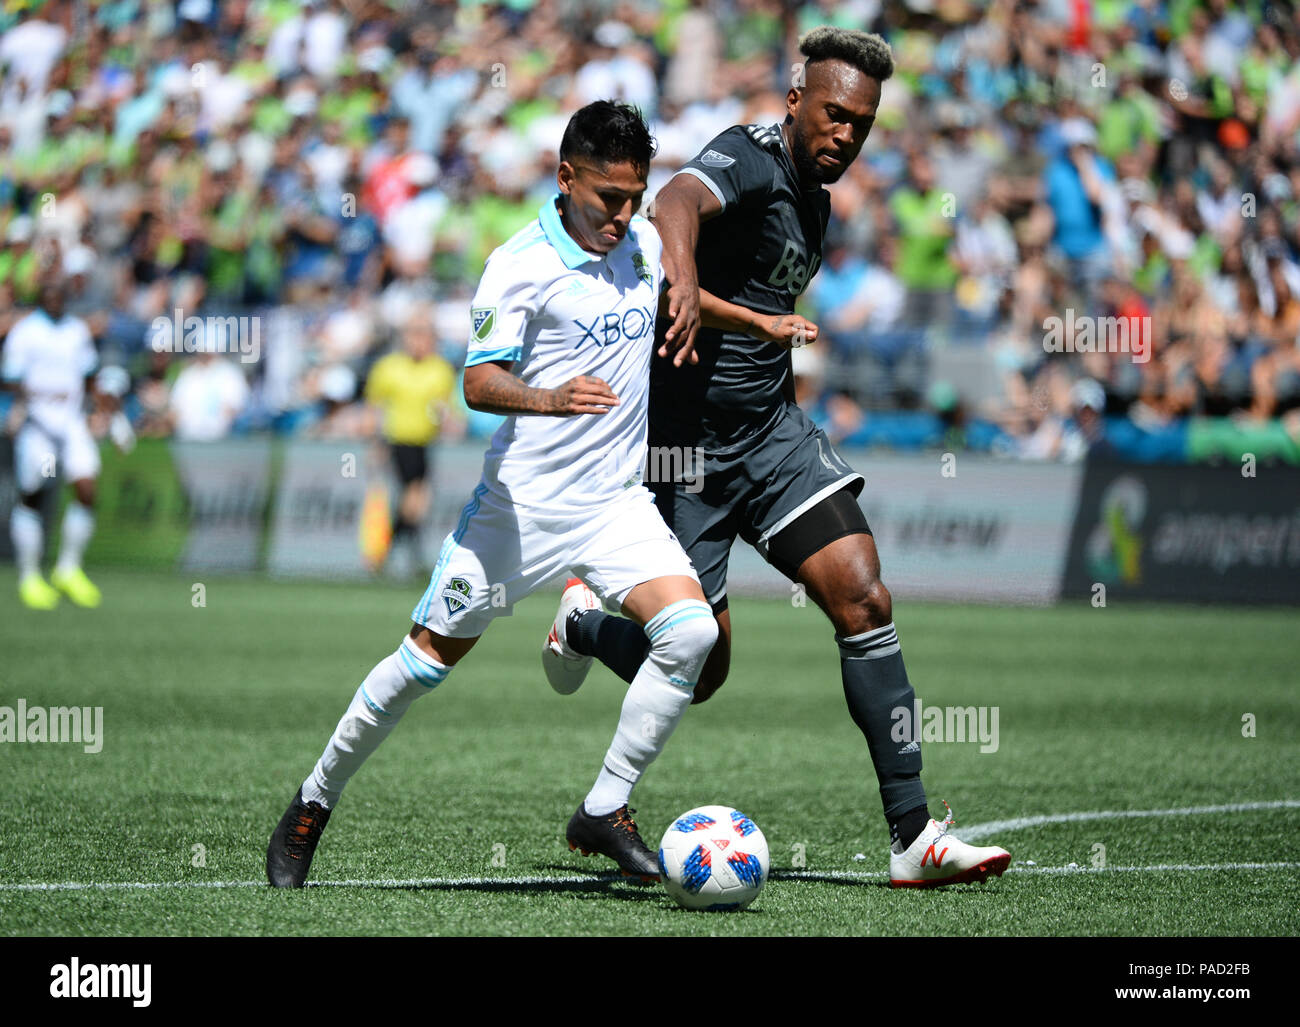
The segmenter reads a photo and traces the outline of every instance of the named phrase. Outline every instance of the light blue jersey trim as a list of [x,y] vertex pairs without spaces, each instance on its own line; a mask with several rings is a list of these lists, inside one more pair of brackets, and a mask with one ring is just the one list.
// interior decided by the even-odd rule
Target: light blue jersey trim
[[513,253],[518,253],[535,244],[544,241],[544,233],[539,222],[534,221],[501,246],[502,252]]
[[431,574],[430,583],[424,595],[412,614],[412,620],[422,625],[426,623],[425,619],[432,604],[437,599],[437,590],[443,571],[467,530],[470,519],[479,510],[482,498],[487,492],[487,485],[481,482],[476,488],[470,500],[463,509],[458,525],[454,533],[445,540],[437,562]]
[[435,589],[451,553],[458,547],[453,536],[445,539],[438,558],[432,571],[429,585],[412,613],[412,620],[416,623],[423,625]]
[[503,347],[489,351],[471,352],[464,363],[466,368],[487,362],[506,361],[516,362],[522,356],[522,346],[515,345]]
[[569,269],[574,270],[586,263],[602,259],[601,257],[587,253],[574,241],[563,225],[555,202],[561,194],[557,193],[544,203],[539,213],[539,221],[547,239]]

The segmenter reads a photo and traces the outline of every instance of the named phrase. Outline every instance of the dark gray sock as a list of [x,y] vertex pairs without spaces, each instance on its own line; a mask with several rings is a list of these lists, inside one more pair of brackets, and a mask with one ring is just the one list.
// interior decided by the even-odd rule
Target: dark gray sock
[[923,831],[931,818],[927,807],[923,805],[913,810],[909,811],[890,823],[891,835],[891,841],[899,841],[904,849],[908,848]]
[[[900,822],[904,816],[927,804],[920,776],[922,768],[919,725],[912,724],[915,711],[915,695],[907,677],[893,623],[849,638],[835,636],[840,649],[843,684],[850,714],[866,738],[877,776],[885,815],[891,826],[891,833],[901,840]],[[914,819],[909,817],[907,825],[909,833]],[[901,735],[904,727],[910,727],[910,733]]]
[[632,620],[607,614],[597,610],[574,610],[566,621],[566,639],[570,647],[582,655],[594,656],[626,682],[630,684],[645,661],[650,645],[643,628]]

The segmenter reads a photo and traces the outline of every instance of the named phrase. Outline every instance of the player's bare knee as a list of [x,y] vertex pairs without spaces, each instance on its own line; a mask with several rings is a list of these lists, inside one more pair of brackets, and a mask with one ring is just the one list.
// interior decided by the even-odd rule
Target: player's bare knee
[[877,577],[844,595],[835,608],[833,618],[836,630],[841,636],[849,637],[884,626],[892,622],[892,598],[888,590]]
[[863,630],[870,630],[884,626],[892,622],[892,597],[888,590],[878,578],[873,580],[859,606],[866,620]]

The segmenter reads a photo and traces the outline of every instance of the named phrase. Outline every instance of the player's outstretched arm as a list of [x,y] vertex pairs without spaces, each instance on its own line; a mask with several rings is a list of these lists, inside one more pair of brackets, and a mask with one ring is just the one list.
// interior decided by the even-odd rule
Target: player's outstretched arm
[[506,415],[531,414],[563,417],[584,414],[604,414],[619,403],[619,399],[605,382],[592,376],[578,376],[554,389],[538,389],[528,386],[500,363],[487,362],[466,368],[464,379],[465,402],[472,410]]
[[661,357],[673,356],[674,365],[679,366],[688,359],[693,363],[699,362],[694,350],[696,334],[700,325],[700,300],[695,256],[700,224],[722,212],[722,203],[700,180],[690,175],[678,174],[655,197],[652,220],[663,242],[662,262],[668,283],[668,315],[673,321],[658,352]]
[[[816,324],[797,314],[771,314],[754,311],[749,308],[726,301],[701,288],[698,292],[700,305],[700,324],[705,327],[747,335],[762,342],[775,342],[788,349],[803,346],[817,341],[819,329]],[[660,297],[659,317],[670,317],[668,296]]]
[[774,342],[787,349],[800,347],[817,341],[819,330],[817,325],[797,314],[770,314],[753,311],[749,308],[728,302],[700,288],[701,324],[707,327],[741,333],[763,342]]

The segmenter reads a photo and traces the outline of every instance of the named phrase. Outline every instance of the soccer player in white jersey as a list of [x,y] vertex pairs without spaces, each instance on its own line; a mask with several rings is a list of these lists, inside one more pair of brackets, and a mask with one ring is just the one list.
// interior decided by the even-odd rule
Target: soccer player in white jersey
[[406,639],[365,678],[317,763],[274,831],[267,851],[267,876],[275,887],[302,886],[322,831],[345,785],[417,698],[441,685],[495,617],[509,614],[516,601],[554,580],[576,575],[607,605],[641,625],[650,647],[628,690],[616,731],[593,788],[568,822],[569,847],[610,856],[628,876],[657,880],[657,859],[641,839],[627,806],[633,787],[662,749],[691,700],[693,687],[717,636],[716,623],[689,561],[640,482],[647,428],[648,372],[663,279],[660,239],[650,223],[637,216],[655,144],[637,110],[600,100],[574,114],[560,148],[559,195],[545,203],[538,218],[490,256],[474,300],[464,390],[470,408],[509,415],[486,454],[482,479],[445,542]]
[[[82,411],[89,377],[99,362],[91,333],[84,320],[64,313],[65,287],[52,271],[42,283],[38,308],[14,324],[4,342],[2,367],[5,388],[16,389],[26,413],[15,439],[15,460],[19,499],[12,509],[10,528],[19,574],[19,596],[27,607],[46,611],[57,607],[61,592],[81,607],[98,607],[102,596],[81,567],[82,556],[94,530],[95,486],[100,467],[98,451]],[[44,546],[41,506],[44,493],[59,477],[72,483],[73,495],[63,515],[59,555],[49,583],[40,570]]]

